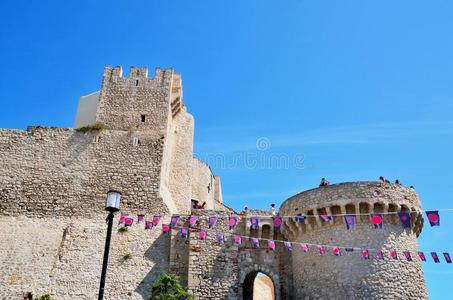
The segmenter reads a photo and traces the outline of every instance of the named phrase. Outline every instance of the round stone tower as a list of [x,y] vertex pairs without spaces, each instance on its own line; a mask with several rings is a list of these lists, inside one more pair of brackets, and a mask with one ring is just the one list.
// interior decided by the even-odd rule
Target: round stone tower
[[[360,250],[356,249],[352,252],[347,252],[342,248],[341,256],[332,255],[332,247],[325,248],[325,253],[322,258],[313,245],[306,254],[295,246],[292,255],[293,274],[295,299],[427,299],[427,295],[422,268],[417,253],[418,249],[417,238],[423,228],[423,218],[421,212],[421,204],[417,194],[412,189],[388,183],[374,182],[353,182],[336,184],[305,191],[289,198],[281,205],[280,216],[294,216],[299,214],[307,216],[304,222],[297,222],[292,218],[285,218],[281,231],[287,239],[293,242],[303,242],[313,244],[369,249],[370,259],[366,260],[362,258]],[[397,214],[388,214],[383,216],[383,227],[376,230],[370,220],[370,213],[410,211],[412,228],[404,229]],[[347,230],[343,215],[335,217],[329,222],[323,222],[319,216],[323,214],[333,215],[346,214],[364,214],[357,216],[355,229]],[[414,261],[407,261],[402,252],[409,250]],[[376,250],[383,250],[385,260],[381,260],[376,257]],[[391,258],[390,253],[394,248],[397,252],[398,260]]]

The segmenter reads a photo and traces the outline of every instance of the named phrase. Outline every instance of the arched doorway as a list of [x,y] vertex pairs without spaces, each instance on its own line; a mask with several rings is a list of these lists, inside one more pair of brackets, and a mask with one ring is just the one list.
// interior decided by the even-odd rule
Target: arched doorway
[[267,275],[261,272],[257,271],[251,271],[245,278],[243,285],[243,300],[275,300],[275,287],[273,282],[271,278]]

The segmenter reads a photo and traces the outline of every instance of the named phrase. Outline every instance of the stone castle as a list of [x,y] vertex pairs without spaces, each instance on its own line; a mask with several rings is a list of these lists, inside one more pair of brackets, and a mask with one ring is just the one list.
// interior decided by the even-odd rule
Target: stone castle
[[[131,68],[127,77],[123,76],[121,67],[105,67],[100,91],[80,98],[74,129],[32,126],[25,130],[0,130],[0,236],[3,246],[0,250],[0,299],[20,299],[24,293],[31,292],[36,295],[51,293],[58,299],[97,299],[106,229],[104,207],[107,190],[122,191],[121,210],[132,214],[165,215],[167,224],[171,214],[195,214],[201,217],[198,226],[207,229],[208,241],[200,240],[193,231],[188,239],[181,238],[176,229],[165,235],[158,229],[144,231],[143,226],[133,226],[124,234],[114,228],[106,287],[105,299],[149,299],[149,287],[162,271],[177,274],[197,299],[258,299],[253,294],[253,282],[259,272],[268,275],[273,282],[274,299],[428,299],[420,260],[409,262],[402,259],[363,260],[358,253],[344,253],[340,258],[328,253],[321,257],[314,250],[304,254],[294,243],[294,252],[287,252],[279,242],[276,251],[269,251],[265,244],[254,250],[246,240],[239,246],[233,245],[229,236],[223,246],[213,240],[220,227],[228,231],[229,208],[223,204],[220,178],[215,176],[208,165],[193,157],[194,120],[183,105],[181,75],[171,70],[156,69],[154,77],[149,77],[147,68]],[[232,233],[259,238],[378,249],[417,252],[417,238],[423,227],[420,199],[413,190],[396,185],[377,182],[356,182],[336,184],[305,191],[286,200],[278,213],[283,216],[306,215],[305,222],[295,222],[293,218],[285,218],[280,232],[274,231],[269,211],[252,211],[240,221]],[[384,229],[376,230],[370,223],[368,213],[412,211],[412,229],[403,229],[396,214],[384,215]],[[317,215],[358,214],[356,229],[347,231],[342,217],[334,217],[332,222],[323,223]],[[262,215],[259,229],[251,229],[250,216]],[[208,229],[207,217],[214,214],[219,217],[216,228]],[[193,201],[206,202],[205,209],[193,209]]]

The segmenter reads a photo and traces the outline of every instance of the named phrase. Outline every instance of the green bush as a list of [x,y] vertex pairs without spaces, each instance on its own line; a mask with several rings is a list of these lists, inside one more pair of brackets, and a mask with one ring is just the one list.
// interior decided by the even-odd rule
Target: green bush
[[85,132],[94,131],[100,131],[108,128],[107,127],[104,123],[96,122],[98,123],[96,123],[92,125],[85,126],[75,129],[78,132],[87,133]]
[[45,295],[40,296],[34,299],[37,300],[56,300],[56,298],[49,294],[45,294]]
[[120,227],[119,229],[118,227],[118,232],[121,233],[129,232],[128,231],[128,227]]
[[131,259],[132,259],[132,254],[131,253],[128,253],[124,254],[122,259],[125,261]]
[[183,287],[178,276],[172,274],[162,273],[156,280],[151,287],[152,294],[150,300],[185,300],[194,299],[193,295],[190,294],[185,287]]

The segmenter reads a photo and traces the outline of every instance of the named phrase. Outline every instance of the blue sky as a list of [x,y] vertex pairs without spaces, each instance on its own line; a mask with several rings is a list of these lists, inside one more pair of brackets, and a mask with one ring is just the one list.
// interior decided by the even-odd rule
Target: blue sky
[[[2,58],[0,128],[25,128],[28,124],[72,127],[79,96],[98,90],[104,65],[172,67],[183,74],[184,100],[196,121],[195,154],[207,160],[223,157],[222,163],[214,163],[213,170],[222,177],[225,202],[238,210],[245,204],[265,209],[273,202],[279,204],[291,194],[316,186],[321,177],[327,177],[332,182],[373,180],[382,175],[416,187],[426,209],[453,207],[451,182],[453,134],[453,59],[453,22],[451,1],[304,1],[300,0],[274,1],[96,1],[16,1],[0,2],[0,53]],[[421,250],[453,250],[453,213],[442,213],[442,227],[425,228],[420,238]],[[428,262],[424,267],[431,299],[444,299],[450,292],[448,284],[453,281],[453,267],[444,263],[438,265]],[[277,158],[280,164],[271,163],[270,157]]]

